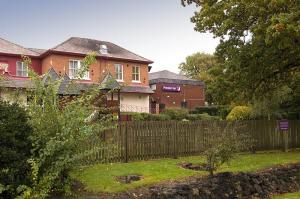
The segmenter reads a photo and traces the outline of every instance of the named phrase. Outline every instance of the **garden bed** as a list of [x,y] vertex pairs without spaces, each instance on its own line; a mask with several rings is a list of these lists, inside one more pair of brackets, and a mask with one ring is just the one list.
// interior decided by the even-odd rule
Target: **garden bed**
[[[132,162],[128,163],[98,164],[87,167],[82,167],[72,172],[72,177],[76,180],[81,182],[85,185],[85,189],[89,192],[99,193],[100,192],[117,193],[115,192],[129,191],[141,187],[155,185],[167,181],[182,180],[194,176],[204,176],[209,173],[206,171],[197,171],[180,167],[179,165],[185,162],[195,164],[200,164],[204,163],[204,159],[200,156],[194,156],[192,157],[185,157],[177,159],[164,159],[145,161]],[[281,164],[288,164],[300,162],[300,151],[295,151],[286,153],[278,152],[250,154],[240,155],[229,164],[231,165],[223,165],[217,172],[253,172]],[[141,180],[126,184],[122,184],[115,179],[119,176],[126,176],[132,174],[138,174],[144,176]]]
[[[179,199],[197,198],[202,199],[231,199],[229,198],[262,199],[271,198],[275,195],[291,192],[295,192],[300,190],[300,163],[295,164],[281,165],[274,166],[271,168],[265,169],[255,172],[240,172],[236,173],[228,172],[219,173],[214,176],[190,177],[175,181],[171,180],[163,182],[155,186],[150,187],[148,186],[117,193],[93,193],[82,190],[76,194],[88,199],[129,199],[133,198],[148,199],[170,199],[174,198]],[[286,196],[291,195],[291,199],[298,198],[296,193],[296,197],[293,197],[295,194],[281,195],[274,197],[277,199],[287,199]]]
[[273,195],[299,191],[300,187],[300,162],[299,164],[287,165],[268,169],[260,172],[248,173],[241,172],[235,174],[230,172],[226,172],[203,178],[197,178],[192,181],[169,186],[156,186],[150,188],[151,195],[150,198],[157,199],[178,198],[176,199],[194,198],[205,199],[214,198],[218,199],[237,198],[243,198],[247,199],[254,198],[269,198]]

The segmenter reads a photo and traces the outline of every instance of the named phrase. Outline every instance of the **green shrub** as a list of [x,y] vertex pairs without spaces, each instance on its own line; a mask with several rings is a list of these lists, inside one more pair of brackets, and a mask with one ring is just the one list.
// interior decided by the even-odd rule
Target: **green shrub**
[[205,120],[220,120],[220,117],[216,116],[211,116],[206,113],[202,114],[188,114],[185,119],[189,120],[190,121]]
[[121,114],[130,115],[132,117],[132,121],[162,121],[171,120],[171,117],[169,115],[163,114],[157,114],[143,113],[131,112],[129,113],[123,113]]
[[[0,198],[15,198],[17,194],[16,188],[21,185],[31,186],[30,175],[30,166],[27,162],[31,155],[31,152],[30,152],[32,144],[29,138],[32,134],[32,129],[28,123],[28,118],[27,114],[24,109],[20,107],[16,104],[11,105],[5,102],[0,101],[0,163],[1,167],[0,172]],[[3,189],[5,191],[1,190],[1,184]]]
[[196,107],[195,110],[191,111],[192,114],[202,114],[206,113],[210,115],[215,116],[219,114],[219,111],[217,106],[205,106],[201,107]]
[[232,121],[239,120],[248,120],[253,119],[253,109],[251,107],[247,106],[237,106],[233,108],[226,118],[226,120]]
[[163,114],[151,114],[149,118],[149,121],[166,121],[171,120],[171,117],[169,115]]
[[[99,133],[106,129],[113,128],[112,117],[109,113],[104,118],[102,113],[107,111],[101,107],[102,98],[99,98],[99,86],[92,87],[87,91],[67,104],[62,108],[60,105],[57,93],[61,81],[50,78],[46,85],[39,75],[30,70],[28,71],[35,89],[30,92],[30,100],[28,104],[27,110],[30,117],[29,123],[33,130],[30,139],[32,143],[31,157],[28,161],[31,167],[31,175],[32,185],[19,187],[23,192],[21,196],[22,199],[41,199],[48,198],[51,194],[59,192],[69,192],[71,188],[69,173],[75,167],[84,164],[84,160],[90,155],[97,154],[100,150],[114,147],[103,140],[99,138]],[[84,57],[83,64],[84,68],[89,66],[95,59],[95,54],[93,53]],[[97,140],[97,147],[89,147],[87,143],[90,139]],[[31,61],[29,57],[23,57],[24,64],[30,68]],[[23,150],[25,150],[26,146],[22,146]],[[72,86],[73,81],[68,86]],[[0,184],[0,193],[2,188]]]
[[180,120],[185,119],[188,114],[188,110],[179,108],[171,108],[173,109],[169,108],[171,109],[165,109],[163,112],[163,114],[170,116],[171,119],[174,120]]
[[206,113],[202,114],[199,114],[202,121],[203,120],[219,120],[222,119],[218,116],[212,116]]
[[129,113],[122,113],[122,115],[127,115],[131,116],[132,121],[144,121],[145,115],[143,115],[140,113],[131,112]]
[[218,106],[218,114],[222,119],[226,119],[227,115],[231,112],[232,108],[231,106]]
[[206,113],[211,116],[219,116],[223,119],[226,119],[226,117],[230,112],[233,109],[229,106],[208,106],[206,107],[197,107],[193,110],[189,112],[192,114],[204,114]]

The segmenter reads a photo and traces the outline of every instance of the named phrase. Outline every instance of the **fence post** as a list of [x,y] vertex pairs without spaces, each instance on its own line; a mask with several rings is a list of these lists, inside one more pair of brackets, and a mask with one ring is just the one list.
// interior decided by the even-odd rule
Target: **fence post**
[[128,163],[128,130],[127,123],[129,122],[125,122],[125,136],[124,134],[125,138],[125,149],[124,162],[127,163]]
[[288,131],[283,131],[283,133],[284,139],[283,137],[284,141],[284,152],[288,152]]
[[179,158],[176,156],[178,155],[177,152],[178,145],[177,144],[178,127],[177,123],[179,122],[176,121],[172,123],[174,124],[172,125],[174,130],[173,133],[173,158],[175,159]]

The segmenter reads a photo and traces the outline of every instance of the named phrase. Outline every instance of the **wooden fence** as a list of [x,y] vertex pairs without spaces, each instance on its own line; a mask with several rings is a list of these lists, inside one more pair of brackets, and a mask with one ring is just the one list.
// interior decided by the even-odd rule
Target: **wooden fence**
[[[143,160],[159,158],[183,156],[196,155],[204,151],[209,144],[208,134],[214,131],[218,128],[224,128],[230,124],[235,127],[238,127],[239,131],[251,135],[256,141],[256,150],[275,150],[282,149],[284,144],[283,137],[284,133],[279,130],[277,121],[268,121],[255,120],[249,121],[230,123],[224,121],[198,121],[192,122],[170,121],[161,121],[129,122],[120,123],[116,128],[105,131],[101,136],[92,138],[89,142],[83,145],[89,149],[95,149],[93,153],[86,158],[86,163],[92,163],[104,161],[117,162],[126,162],[136,160]],[[300,121],[289,121],[288,140],[289,148],[300,148]],[[103,144],[103,139],[107,140],[108,144]]]

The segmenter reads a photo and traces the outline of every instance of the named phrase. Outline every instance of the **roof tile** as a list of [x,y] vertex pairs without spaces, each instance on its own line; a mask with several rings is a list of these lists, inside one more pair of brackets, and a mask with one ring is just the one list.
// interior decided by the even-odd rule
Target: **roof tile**
[[[55,51],[82,54],[87,54],[92,52],[96,52],[97,56],[100,56],[110,58],[124,59],[131,60],[139,61],[149,63],[153,63],[151,60],[147,59],[117,45],[110,42],[96,40],[92,39],[75,37],[71,37],[71,38],[67,40],[53,48],[51,50]],[[108,50],[109,51],[105,54],[100,53],[100,46],[102,45],[106,45]]]

